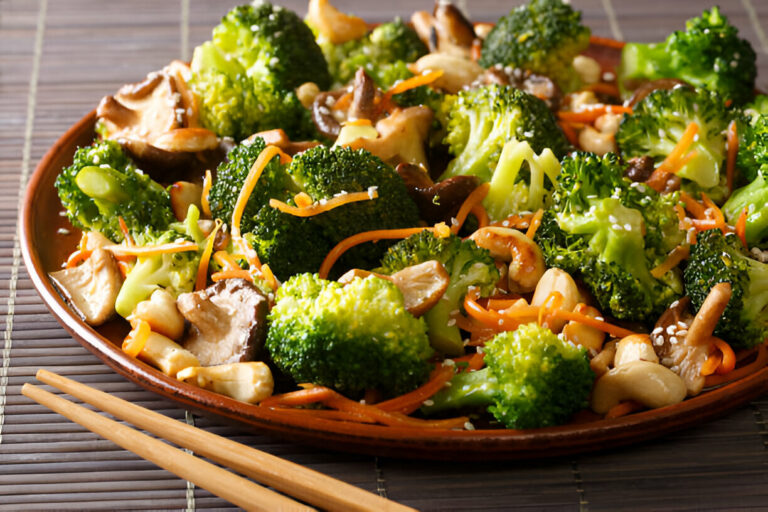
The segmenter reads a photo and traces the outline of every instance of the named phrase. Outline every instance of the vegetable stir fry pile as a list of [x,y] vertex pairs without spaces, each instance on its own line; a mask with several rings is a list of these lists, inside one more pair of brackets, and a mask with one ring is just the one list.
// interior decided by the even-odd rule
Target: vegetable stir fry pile
[[[117,315],[131,324],[122,349],[181,381],[297,417],[411,429],[536,428],[567,423],[577,415],[594,420],[668,406],[756,371],[768,363],[768,97],[755,94],[755,52],[715,6],[657,44],[623,43],[592,37],[577,12],[561,0],[529,0],[492,25],[470,23],[456,7],[445,3],[375,27],[320,0],[310,0],[306,18],[266,2],[231,9],[188,64],[177,61],[101,100],[94,144],[80,149],[55,182],[67,217],[83,234],[79,247],[51,278],[84,320],[97,327]],[[615,71],[590,57],[590,43],[622,54]]]

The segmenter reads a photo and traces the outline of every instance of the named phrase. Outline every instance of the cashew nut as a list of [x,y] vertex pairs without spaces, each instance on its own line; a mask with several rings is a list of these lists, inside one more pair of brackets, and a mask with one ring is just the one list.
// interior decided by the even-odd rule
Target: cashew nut
[[544,274],[546,267],[541,251],[536,243],[519,231],[514,229],[496,226],[488,226],[479,229],[469,237],[480,247],[487,249],[493,258],[506,262],[510,262],[508,274],[508,283],[509,291],[516,293],[527,293],[533,291]]
[[637,360],[613,368],[597,380],[593,389],[591,401],[591,409],[598,414],[604,414],[622,401],[633,400],[649,408],[658,408],[681,402],[686,397],[686,386],[682,379],[671,370],[659,364],[647,361]]
[[142,360],[158,368],[164,373],[172,377],[176,377],[177,373],[185,368],[193,366],[200,366],[199,360],[190,352],[179,345],[169,338],[161,334],[151,331],[141,351],[137,357]]
[[150,299],[138,303],[133,312],[128,318],[129,322],[133,322],[139,320],[145,320],[150,326],[152,331],[163,335],[174,340],[180,339],[184,332],[184,318],[177,309],[175,298],[170,293],[163,289],[158,289],[151,294]]
[[443,75],[434,82],[435,86],[441,88],[450,93],[454,94],[477,79],[483,71],[483,68],[473,60],[460,55],[444,53],[431,53],[422,57],[412,64],[411,71],[416,74],[420,74],[428,71],[443,70]]
[[600,64],[593,58],[582,55],[579,55],[574,58],[572,63],[574,69],[585,84],[591,84],[599,82],[601,77],[602,71]]
[[[543,306],[548,296],[554,291],[559,292],[563,298],[561,309],[568,311],[572,311],[575,306],[580,302],[580,294],[577,285],[571,276],[566,272],[560,269],[554,268],[550,268],[544,273],[536,286],[531,304],[535,306]],[[550,329],[554,332],[558,332],[562,329],[566,322],[565,320],[552,319],[549,323]]]
[[334,44],[340,44],[352,40],[358,39],[364,36],[367,31],[367,26],[364,20],[358,17],[345,14],[339,11],[326,0],[310,0],[308,8],[307,19],[308,23],[318,31],[320,35]]
[[623,338],[616,344],[616,351],[614,359],[614,366],[617,367],[637,360],[647,361],[655,363],[659,363],[659,359],[654,349],[649,336],[644,334],[635,334]]
[[599,155],[603,155],[610,152],[616,152],[616,144],[613,134],[599,132],[590,126],[585,126],[579,133],[578,139],[579,145],[583,150],[595,153]]
[[618,131],[619,125],[624,115],[616,114],[606,113],[596,119],[594,125],[601,133],[615,135]]
[[257,403],[272,395],[274,385],[274,381],[269,367],[262,362],[241,362],[209,367],[188,367],[178,372],[176,378],[202,388],[216,392],[246,403]]
[[312,105],[316,97],[320,92],[319,87],[313,82],[307,82],[296,88],[295,92],[299,100],[305,108],[311,108]]
[[687,345],[699,345],[707,342],[727,306],[732,294],[732,289],[730,283],[726,282],[721,282],[712,287],[709,293],[697,313],[688,330],[685,340]]
[[608,372],[613,363],[616,351],[616,341],[614,340],[605,344],[600,352],[590,360],[590,367],[598,379],[600,377]]
[[[593,353],[600,351],[606,336],[605,332],[580,322],[570,321],[565,326],[562,332],[566,339],[578,345],[585,347]],[[578,303],[572,311],[594,318],[601,317],[600,312],[595,308],[582,303]]]

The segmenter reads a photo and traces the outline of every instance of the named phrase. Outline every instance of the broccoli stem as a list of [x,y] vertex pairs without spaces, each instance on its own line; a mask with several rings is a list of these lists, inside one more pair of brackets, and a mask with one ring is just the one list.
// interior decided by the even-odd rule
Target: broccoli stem
[[82,192],[94,199],[106,201],[113,203],[120,203],[130,199],[123,189],[124,176],[116,170],[109,167],[88,166],[81,169],[75,178],[75,182]]
[[480,408],[488,407],[494,403],[494,395],[497,391],[497,380],[490,372],[488,367],[478,371],[457,373],[452,379],[450,387],[443,388],[431,398],[431,404],[422,406],[421,411],[427,415],[443,411],[471,407]]

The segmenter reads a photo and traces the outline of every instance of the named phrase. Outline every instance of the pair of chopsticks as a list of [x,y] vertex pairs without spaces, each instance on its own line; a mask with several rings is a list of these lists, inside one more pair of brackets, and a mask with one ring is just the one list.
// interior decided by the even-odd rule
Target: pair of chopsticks
[[[134,425],[296,498],[327,510],[360,511],[414,511],[412,509],[310,469],[175,420],[41,368],[37,373],[37,379]],[[22,394],[128,450],[185,479],[247,510],[262,511],[306,511],[314,509],[176,448],[34,385],[27,383],[22,387]]]

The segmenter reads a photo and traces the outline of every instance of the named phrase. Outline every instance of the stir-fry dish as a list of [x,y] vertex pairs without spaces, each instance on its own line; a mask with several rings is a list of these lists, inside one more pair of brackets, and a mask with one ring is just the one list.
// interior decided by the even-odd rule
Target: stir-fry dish
[[72,307],[93,327],[121,316],[131,327],[121,349],[176,379],[264,408],[323,421],[426,429],[535,428],[615,417],[672,405],[755,372],[768,363],[768,97],[755,93],[756,53],[715,6],[656,44],[625,43],[593,37],[576,10],[561,0],[530,0],[493,24],[471,24],[455,6],[438,1],[433,10],[374,26],[321,0],[310,0],[306,17],[262,1],[230,10],[188,63],[176,61],[100,101],[93,145],[80,148],[55,182],[66,216],[83,233],[79,247],[51,278]]

